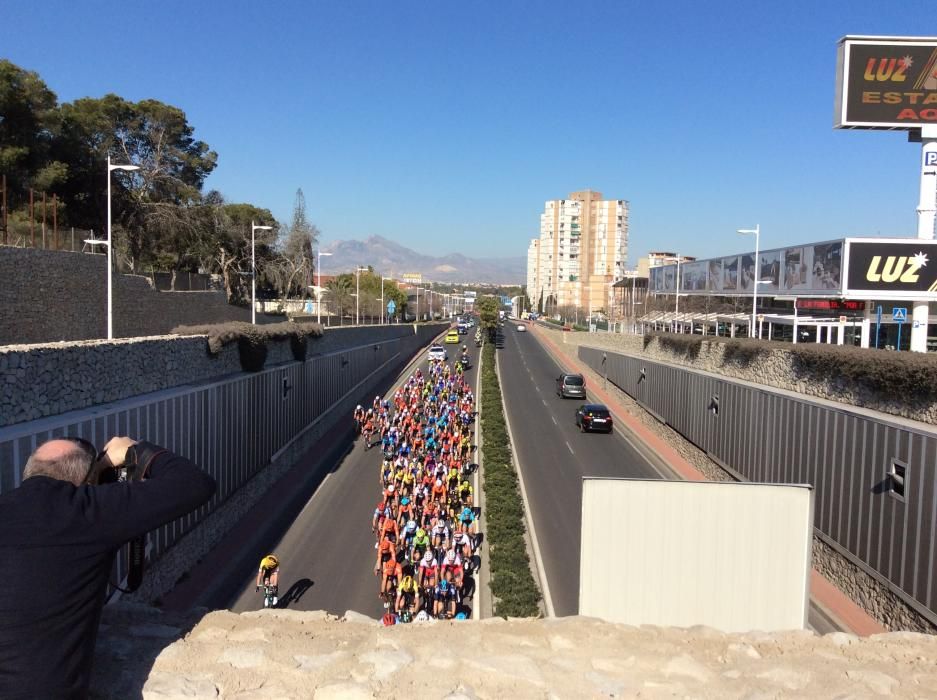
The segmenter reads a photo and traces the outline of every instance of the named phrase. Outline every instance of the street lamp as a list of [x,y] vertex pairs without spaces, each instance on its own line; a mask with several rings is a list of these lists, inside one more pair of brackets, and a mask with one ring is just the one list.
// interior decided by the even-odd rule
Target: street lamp
[[317,323],[321,325],[321,298],[322,294],[321,279],[321,257],[326,256],[331,256],[333,253],[324,253],[319,250],[317,254]]
[[385,312],[384,305],[384,284],[385,280],[390,282],[393,278],[381,276],[381,320],[382,326],[384,323],[384,316]]
[[369,269],[361,266],[356,266],[356,292],[355,296],[356,300],[356,326],[360,324],[360,301],[359,297],[360,291],[360,271]]
[[273,226],[255,225],[253,219],[251,222],[251,238],[252,266],[251,270],[252,288],[252,298],[251,323],[256,326],[256,272],[255,249],[255,232],[258,230],[272,230]]
[[755,229],[740,229],[736,232],[741,235],[754,235],[755,239],[754,270],[752,281],[753,301],[751,321],[751,331],[749,337],[754,337],[756,325],[757,305],[757,288],[759,283],[760,273],[759,255],[760,233],[760,225],[757,223]]
[[112,217],[111,194],[111,173],[116,170],[127,171],[133,171],[140,170],[139,166],[131,165],[113,165],[108,154],[107,161],[107,240],[86,239],[84,242],[90,245],[106,245],[108,250],[107,257],[107,340],[113,340],[113,299],[112,290],[113,286],[112,275]]

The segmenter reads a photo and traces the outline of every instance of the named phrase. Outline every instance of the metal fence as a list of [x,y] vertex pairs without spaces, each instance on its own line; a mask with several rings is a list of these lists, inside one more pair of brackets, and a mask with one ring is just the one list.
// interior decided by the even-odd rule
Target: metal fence
[[[370,343],[297,362],[275,366],[255,374],[243,373],[214,382],[173,388],[98,407],[0,428],[0,493],[18,487],[27,457],[39,444],[54,437],[81,436],[100,446],[112,435],[130,435],[156,443],[189,458],[216,479],[218,489],[208,504],[150,533],[148,545],[149,558],[157,557],[263,468],[305,430],[328,413],[347,412],[395,372],[438,333],[438,327],[421,327],[413,335]],[[123,549],[116,563],[117,580],[123,580],[126,570],[126,553]]]
[[816,489],[815,526],[818,536],[883,583],[924,616],[937,624],[937,431],[932,427],[782,391],[589,347],[579,347],[579,357],[599,374],[607,373],[608,379],[638,401],[642,406],[744,480],[756,482],[810,484]]

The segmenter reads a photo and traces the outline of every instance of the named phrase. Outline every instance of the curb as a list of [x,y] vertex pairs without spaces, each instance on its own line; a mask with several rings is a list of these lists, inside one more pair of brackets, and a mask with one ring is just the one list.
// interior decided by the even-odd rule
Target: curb
[[[860,637],[889,631],[842,591],[815,569],[810,570],[810,596],[849,630]],[[673,448],[638,421],[614,398],[604,390],[594,387],[589,390],[600,397],[624,425],[661,457],[681,479],[691,481],[707,481],[706,477]],[[535,337],[561,365],[572,365],[581,373],[591,369],[580,362],[579,357],[568,357],[559,350],[555,342],[543,335],[542,329],[536,328],[533,332]]]

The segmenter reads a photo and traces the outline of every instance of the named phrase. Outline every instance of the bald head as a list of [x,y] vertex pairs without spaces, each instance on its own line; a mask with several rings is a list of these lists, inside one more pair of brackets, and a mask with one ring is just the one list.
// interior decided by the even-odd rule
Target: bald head
[[23,478],[28,479],[35,476],[44,476],[59,480],[67,481],[77,486],[84,483],[88,475],[94,456],[76,442],[64,439],[53,439],[42,444],[33,453],[28,460],[24,471]]

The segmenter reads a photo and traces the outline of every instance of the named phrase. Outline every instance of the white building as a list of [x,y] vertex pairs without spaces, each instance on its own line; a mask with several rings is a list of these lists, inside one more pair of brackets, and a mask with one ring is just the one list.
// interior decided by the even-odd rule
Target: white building
[[601,193],[586,190],[571,193],[569,199],[547,201],[540,217],[540,237],[532,241],[528,250],[528,295],[534,307],[542,303],[544,312],[551,313],[558,307],[577,307],[585,315],[601,309],[608,311],[612,297],[612,284],[623,278],[627,262],[628,202],[623,200],[603,200]]

